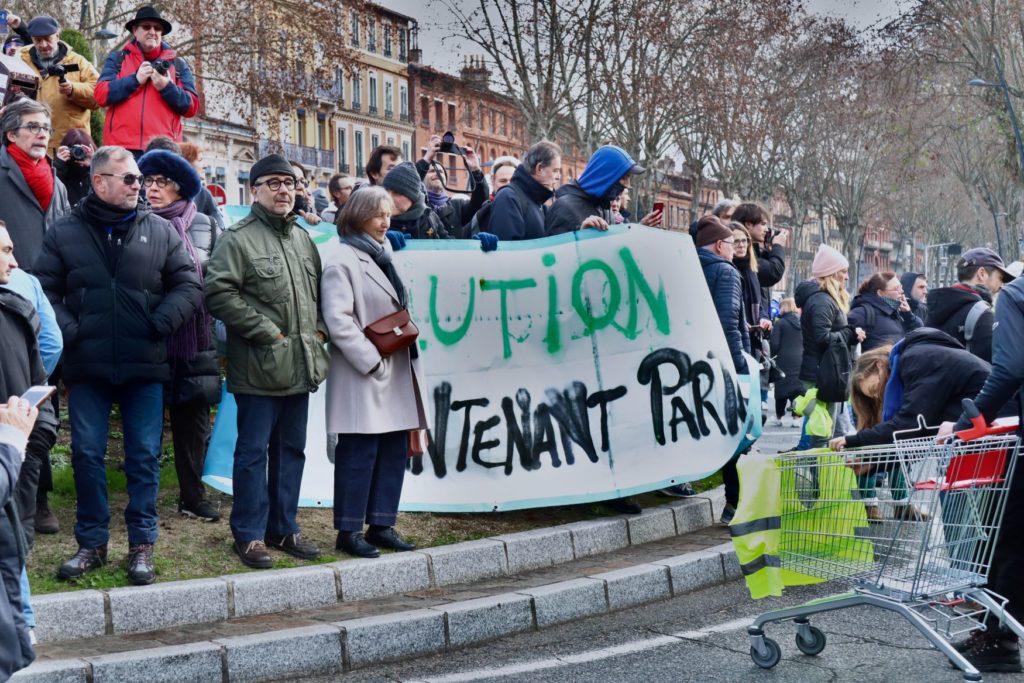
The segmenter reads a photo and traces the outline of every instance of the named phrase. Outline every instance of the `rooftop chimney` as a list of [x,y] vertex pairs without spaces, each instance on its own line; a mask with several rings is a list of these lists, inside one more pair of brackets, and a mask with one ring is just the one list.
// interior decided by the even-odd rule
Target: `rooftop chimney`
[[485,90],[489,89],[490,79],[490,72],[483,57],[467,57],[466,62],[460,70],[460,76],[464,83],[471,87],[478,89]]

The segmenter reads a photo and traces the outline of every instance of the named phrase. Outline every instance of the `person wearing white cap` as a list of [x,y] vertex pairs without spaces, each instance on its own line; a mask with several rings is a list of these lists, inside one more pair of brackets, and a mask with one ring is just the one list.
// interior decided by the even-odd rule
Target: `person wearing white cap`
[[[866,337],[862,329],[849,326],[846,315],[849,310],[849,295],[845,288],[849,275],[849,262],[839,251],[828,245],[821,244],[812,263],[812,279],[798,285],[795,292],[797,305],[802,309],[801,320],[804,352],[799,377],[808,389],[817,388],[821,391],[824,387],[819,387],[819,368],[832,347],[850,349]],[[826,446],[830,436],[811,435],[807,433],[807,419],[797,450]],[[848,378],[852,366],[851,355],[839,353],[839,362],[846,366],[835,368],[841,376]],[[834,424],[841,401],[833,400],[824,402]]]

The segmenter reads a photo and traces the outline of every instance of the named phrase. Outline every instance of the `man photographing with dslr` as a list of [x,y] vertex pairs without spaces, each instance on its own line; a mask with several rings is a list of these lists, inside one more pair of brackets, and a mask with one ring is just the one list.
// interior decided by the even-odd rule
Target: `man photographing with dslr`
[[94,94],[99,74],[93,65],[83,56],[73,51],[69,45],[59,39],[60,26],[52,16],[36,16],[26,26],[33,45],[22,47],[16,55],[40,78],[37,100],[48,104],[52,111],[51,125],[53,129],[49,140],[48,155],[53,156],[61,139],[72,128],[90,129],[90,110],[97,108]]
[[105,145],[119,146],[130,150],[138,159],[154,137],[165,136],[180,142],[183,136],[182,118],[193,118],[199,111],[200,103],[193,74],[190,68],[163,39],[174,28],[153,6],[143,6],[125,27],[134,37],[122,50],[112,51],[106,60],[96,88],[95,98],[98,105],[107,107],[103,141]]

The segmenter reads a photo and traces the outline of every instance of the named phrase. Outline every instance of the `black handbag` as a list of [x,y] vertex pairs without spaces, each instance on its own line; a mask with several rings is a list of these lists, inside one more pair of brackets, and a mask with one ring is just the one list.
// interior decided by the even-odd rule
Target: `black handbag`
[[852,364],[849,347],[844,340],[832,338],[822,355],[817,370],[815,386],[817,390],[817,399],[827,403],[837,403],[848,400],[849,384]]

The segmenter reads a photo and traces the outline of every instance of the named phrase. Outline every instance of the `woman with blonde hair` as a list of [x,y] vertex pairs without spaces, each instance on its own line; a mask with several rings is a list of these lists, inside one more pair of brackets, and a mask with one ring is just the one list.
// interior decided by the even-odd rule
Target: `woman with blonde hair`
[[[380,547],[405,552],[416,548],[394,530],[412,433],[427,428],[423,379],[415,343],[385,355],[364,331],[374,322],[408,307],[407,291],[392,260],[393,250],[386,236],[394,206],[387,190],[372,185],[353,193],[342,209],[337,221],[340,243],[326,261],[321,282],[322,315],[330,333],[331,360],[327,386],[326,426],[329,433],[338,433],[334,464],[334,525],[338,532],[336,548],[359,557],[378,557]],[[369,528],[364,537],[363,526],[368,522]]]
[[[799,377],[806,389],[817,388],[821,394],[822,387],[818,387],[820,365],[828,352],[827,363],[842,362],[845,366],[829,368],[838,376],[848,378],[852,366],[849,350],[864,339],[864,330],[849,326],[846,315],[849,309],[849,295],[845,288],[849,275],[849,262],[839,251],[823,243],[819,248],[812,263],[813,280],[804,282],[797,287],[795,301],[802,308],[801,322],[803,345],[803,355]],[[829,436],[807,434],[808,421],[805,419],[798,450],[821,447],[828,443]],[[821,400],[831,417],[834,427],[842,399]],[[832,353],[829,347],[846,347],[847,354]]]

